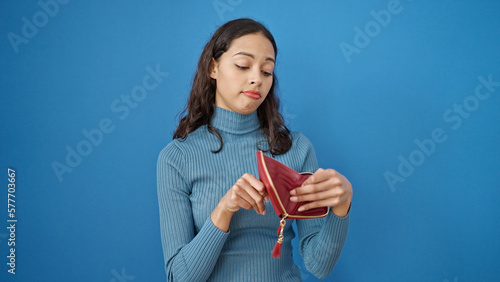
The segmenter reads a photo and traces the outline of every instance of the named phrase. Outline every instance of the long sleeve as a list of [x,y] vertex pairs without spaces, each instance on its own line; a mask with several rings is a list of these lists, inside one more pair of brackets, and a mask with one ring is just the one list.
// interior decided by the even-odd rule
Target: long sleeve
[[161,235],[167,277],[167,281],[206,281],[212,272],[229,233],[225,233],[213,225],[209,217],[196,235],[190,199],[190,189],[183,176],[184,164],[181,150],[172,142],[160,152],[157,164],[157,189],[159,202]]
[[[165,263],[165,269],[168,281],[279,281],[296,282],[301,281],[301,271],[294,262],[291,239],[296,235],[290,223],[285,228],[281,259],[272,258],[271,252],[276,242],[276,230],[280,223],[280,219],[273,210],[271,202],[265,202],[267,213],[263,216],[252,210],[240,209],[232,216],[228,233],[218,230],[209,217],[220,200],[243,174],[248,173],[258,177],[256,152],[266,140],[256,112],[249,115],[243,115],[217,107],[210,124],[219,131],[223,141],[223,146],[219,153],[212,153],[219,148],[220,140],[208,131],[207,126],[202,126],[190,133],[185,140],[172,140],[159,154],[157,165],[157,184],[160,218],[161,237]],[[315,276],[324,277],[328,275],[338,259],[347,233],[348,217],[341,219],[330,213],[327,218],[302,220],[297,220],[301,254],[307,267]],[[292,132],[292,146],[288,152],[273,157],[297,171],[305,171],[314,172],[317,168],[317,162],[312,145],[307,138],[298,132]]]
[[[300,220],[296,220],[298,233],[300,240],[299,247],[302,258],[307,269],[315,276],[322,279],[328,276],[337,262],[339,258],[347,236],[349,222],[350,212],[344,217],[339,217],[331,212],[324,218]],[[302,171],[306,171],[315,172],[318,168],[316,156],[312,145],[308,139],[304,136],[300,134],[300,139],[298,143],[307,154],[305,160]]]

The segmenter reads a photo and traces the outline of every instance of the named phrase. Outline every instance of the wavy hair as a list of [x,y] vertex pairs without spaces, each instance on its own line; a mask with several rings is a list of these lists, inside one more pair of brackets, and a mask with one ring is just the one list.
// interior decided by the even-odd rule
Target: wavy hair
[[[221,151],[223,147],[223,141],[221,136],[217,129],[210,124],[215,109],[216,81],[210,77],[211,62],[212,58],[217,61],[220,59],[221,55],[229,49],[232,41],[240,37],[248,34],[261,33],[270,41],[274,49],[275,57],[277,56],[277,47],[274,38],[267,28],[260,23],[251,19],[246,18],[242,18],[227,22],[216,30],[211,39],[205,46],[199,59],[198,64],[189,98],[186,106],[180,114],[181,118],[178,126],[173,135],[173,139],[178,139],[183,142],[190,133],[202,126],[206,125],[209,132],[215,136],[220,142],[220,148],[212,153],[217,153]],[[286,153],[292,147],[292,142],[289,129],[285,126],[283,117],[279,111],[279,100],[276,94],[277,80],[275,73],[273,73],[273,81],[271,87],[267,96],[257,110],[257,114],[262,131],[270,148],[263,151],[269,151],[274,155],[278,155]]]

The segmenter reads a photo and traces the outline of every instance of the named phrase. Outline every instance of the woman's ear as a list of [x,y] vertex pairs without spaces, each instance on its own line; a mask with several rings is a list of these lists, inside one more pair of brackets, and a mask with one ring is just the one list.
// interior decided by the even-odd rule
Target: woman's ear
[[217,71],[218,65],[217,61],[213,58],[211,59],[210,68],[210,77],[213,79],[217,79]]

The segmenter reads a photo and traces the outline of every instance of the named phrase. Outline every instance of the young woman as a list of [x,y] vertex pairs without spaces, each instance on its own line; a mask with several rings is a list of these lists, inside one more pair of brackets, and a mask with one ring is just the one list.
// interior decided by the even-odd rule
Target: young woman
[[285,228],[281,259],[273,258],[270,253],[276,241],[276,230],[280,221],[267,197],[263,183],[257,177],[256,151],[260,150],[299,172],[316,172],[301,185],[292,191],[291,201],[312,201],[301,208],[304,210],[319,207],[330,207],[331,211],[325,218],[297,220],[297,228],[300,241],[300,253],[308,270],[317,277],[324,278],[331,272],[340,255],[347,234],[352,188],[348,180],[333,169],[319,169],[313,147],[308,139],[300,133],[288,131],[278,110],[279,105],[275,90],[277,82],[274,72],[277,50],[273,36],[262,24],[250,19],[238,19],[226,23],[217,30],[202,52],[186,109],[171,142],[160,153],[157,167],[161,233],[167,279],[173,281],[301,281],[300,269],[293,262],[291,240],[295,235],[289,219]]

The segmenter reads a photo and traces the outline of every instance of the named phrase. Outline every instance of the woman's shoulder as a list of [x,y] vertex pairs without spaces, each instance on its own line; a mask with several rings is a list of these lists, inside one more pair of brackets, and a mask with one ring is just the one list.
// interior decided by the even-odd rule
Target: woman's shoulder
[[160,157],[169,158],[169,159],[176,158],[185,157],[186,155],[190,155],[190,152],[197,151],[202,147],[206,147],[207,138],[210,138],[208,131],[206,130],[206,126],[202,126],[197,129],[189,134],[186,138],[177,138],[172,140],[162,149],[160,153]]
[[290,136],[291,134],[292,143],[292,147],[296,147],[299,149],[308,149],[313,147],[313,146],[310,140],[302,133],[298,131],[291,131]]
[[182,143],[177,139],[175,139],[171,141],[160,151],[158,158],[158,162],[163,162],[168,161],[170,162],[174,160],[179,160],[183,159],[184,152],[183,151],[182,146],[179,146],[179,143]]

